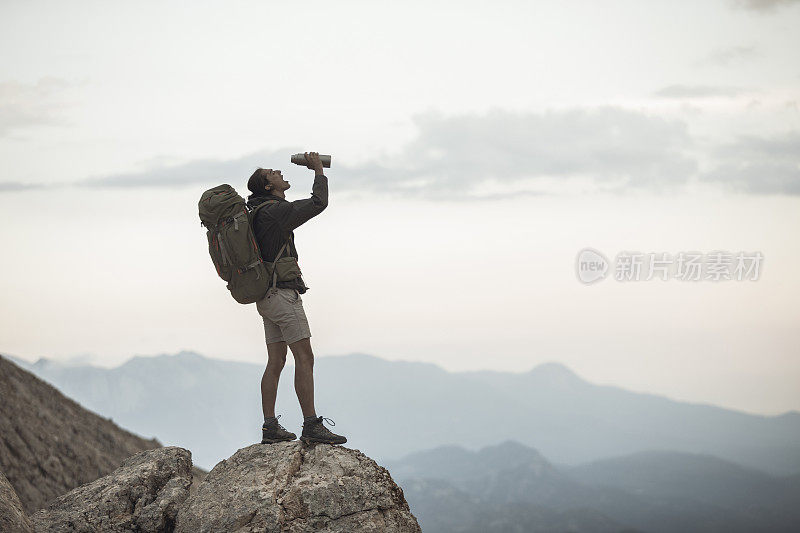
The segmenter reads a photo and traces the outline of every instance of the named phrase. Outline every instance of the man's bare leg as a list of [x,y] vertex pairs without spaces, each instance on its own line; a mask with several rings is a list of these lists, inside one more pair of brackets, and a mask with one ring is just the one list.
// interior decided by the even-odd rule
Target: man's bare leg
[[309,337],[293,343],[289,345],[295,359],[295,388],[304,416],[304,420],[301,440],[307,443],[343,444],[348,441],[344,436],[335,434],[323,426],[323,417],[317,418],[314,403],[314,391],[313,368],[314,359]]
[[297,341],[289,345],[295,360],[295,389],[304,417],[316,416],[314,401],[314,384],[313,375],[314,357],[309,337]]
[[268,362],[261,381],[262,408],[265,419],[275,416],[275,407],[279,378],[286,361],[287,351],[287,344],[283,341],[278,342],[267,344],[268,356]]

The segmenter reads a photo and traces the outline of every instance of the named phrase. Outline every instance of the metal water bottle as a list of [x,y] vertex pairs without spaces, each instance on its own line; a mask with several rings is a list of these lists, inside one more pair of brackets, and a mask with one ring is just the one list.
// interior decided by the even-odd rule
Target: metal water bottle
[[[307,166],[307,164],[304,153],[299,153],[291,156],[291,162],[298,165],[303,166]],[[331,168],[331,155],[321,155],[320,153],[319,158],[324,168]]]

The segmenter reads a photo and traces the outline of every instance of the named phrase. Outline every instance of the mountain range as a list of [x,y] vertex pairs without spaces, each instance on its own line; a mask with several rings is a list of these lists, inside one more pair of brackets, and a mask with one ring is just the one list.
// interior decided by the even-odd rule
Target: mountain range
[[[791,463],[794,437],[781,442],[781,435],[791,435],[795,413],[774,417],[759,417],[708,406],[695,405],[588,383],[556,363],[543,364],[526,374],[478,373],[449,373],[430,364],[390,362],[359,354],[317,360],[318,404],[331,407],[342,425],[353,425],[349,445],[375,450],[399,450],[374,437],[387,430],[409,449],[397,459],[386,454],[381,461],[404,491],[404,495],[425,533],[578,532],[619,533],[791,532],[800,530],[800,475]],[[113,369],[57,363],[43,359],[32,364],[16,360],[103,416],[92,413],[18,366],[0,356],[0,470],[6,473],[29,512],[69,489],[103,475],[131,453],[161,445],[117,427],[106,415],[142,434],[193,445],[210,459],[226,447],[243,448],[258,439],[258,393],[259,365],[225,362],[185,352],[175,355],[137,357]],[[581,448],[556,430],[545,436],[517,431],[516,437],[502,438],[525,424],[505,425],[478,408],[488,407],[500,397],[513,409],[528,407],[528,415],[555,428],[589,412]],[[639,401],[651,407],[653,417],[670,420],[683,413],[683,425],[663,429],[661,446],[632,429],[640,416]],[[742,435],[754,426],[770,433],[749,436],[750,456],[760,464],[746,466],[718,455],[731,448],[720,445],[720,435]],[[574,460],[575,449],[585,456],[607,451],[591,446],[596,439],[608,444],[610,428],[616,428],[629,447],[641,449],[599,456],[587,461]],[[282,380],[280,408],[288,412],[288,426],[294,409],[289,366]],[[524,440],[569,444],[557,460]],[[429,400],[426,416],[411,420],[398,406],[421,405]],[[427,432],[431,441],[401,440],[415,432]],[[440,431],[449,427],[461,440],[448,442]],[[675,443],[716,452],[674,450]],[[446,412],[460,423],[448,426]],[[530,408],[534,401],[542,403],[539,409]],[[769,457],[777,449],[783,457]],[[742,427],[724,427],[734,421]]]
[[[710,455],[774,475],[800,474],[800,412],[791,412],[778,416],[760,416],[709,405],[677,401],[662,396],[629,391],[618,387],[588,383],[560,363],[544,363],[525,373],[487,372],[448,372],[432,364],[388,361],[362,354],[316,358],[315,365],[316,401],[318,414],[335,419],[337,432],[347,435],[349,444],[382,461],[398,459],[411,453],[447,445],[459,445],[470,451],[511,439],[534,448],[555,464],[571,465],[654,450]],[[192,352],[137,358],[111,369],[82,365],[66,365],[44,359],[34,363],[18,362],[88,408],[140,434],[193,450],[195,464],[207,469],[245,445],[259,440],[261,420],[259,383],[264,368],[260,365],[211,359]],[[288,364],[281,379],[277,406],[285,427],[297,431],[302,421],[292,383],[292,368]]]
[[454,445],[415,453],[386,465],[405,492],[406,498],[426,533],[533,531],[630,531],[702,533],[714,531],[736,533],[800,531],[800,476],[773,476],[708,455],[666,451],[639,452],[571,467],[554,465],[536,450],[513,441],[508,441],[473,452]]

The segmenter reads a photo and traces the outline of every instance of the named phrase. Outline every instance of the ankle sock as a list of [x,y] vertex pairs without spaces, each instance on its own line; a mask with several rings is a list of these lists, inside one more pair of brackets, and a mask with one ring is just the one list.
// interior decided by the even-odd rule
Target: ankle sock
[[273,416],[271,417],[265,417],[264,420],[264,424],[269,424],[273,422],[277,421],[277,418]]
[[308,416],[304,417],[304,423],[311,422],[312,422],[318,419],[318,416],[314,415],[315,416]]

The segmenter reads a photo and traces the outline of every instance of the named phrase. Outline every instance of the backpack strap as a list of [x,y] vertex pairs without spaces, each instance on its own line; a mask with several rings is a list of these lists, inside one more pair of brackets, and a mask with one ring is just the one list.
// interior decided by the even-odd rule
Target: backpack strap
[[286,252],[286,256],[289,257],[290,255],[290,246],[289,246],[292,241],[292,237],[290,233],[289,238],[283,245],[279,251],[273,263],[273,275],[272,280],[268,288],[277,287],[277,262],[285,250]]
[[[273,263],[277,262],[285,250],[286,252],[286,256],[290,256],[290,243],[292,243],[292,235],[291,231],[287,240],[280,249],[275,258]],[[253,211],[253,221],[257,213],[263,206],[279,203],[279,200],[268,200],[258,205]],[[273,286],[277,286],[277,268],[273,267],[273,275],[272,280],[268,288],[272,288]]]
[[254,219],[256,215],[259,210],[267,205],[271,205],[279,202],[279,200],[269,200],[264,202],[263,202],[257,206],[256,206],[252,212],[253,217]]

